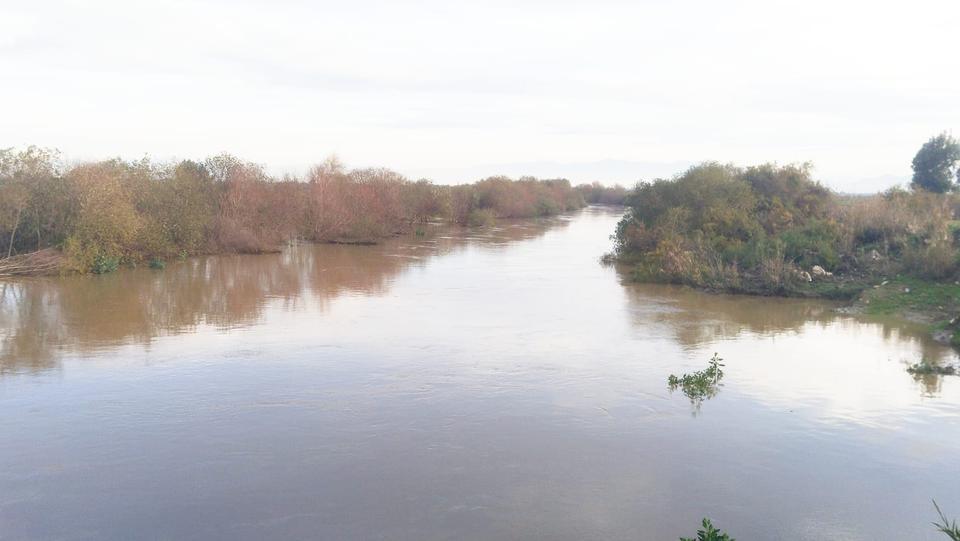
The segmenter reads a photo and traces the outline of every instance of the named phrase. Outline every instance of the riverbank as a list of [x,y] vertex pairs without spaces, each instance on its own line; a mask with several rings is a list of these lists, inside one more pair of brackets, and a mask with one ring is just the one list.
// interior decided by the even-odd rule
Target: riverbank
[[811,277],[809,282],[800,280],[771,287],[769,283],[745,276],[733,283],[698,284],[675,280],[659,280],[648,274],[638,271],[632,264],[616,261],[617,265],[628,272],[631,280],[640,283],[675,283],[713,294],[728,294],[770,297],[820,299],[846,302],[840,311],[847,314],[892,318],[920,325],[938,342],[960,349],[960,283],[937,282],[913,277],[902,276],[889,279],[874,277],[826,276]]
[[[78,272],[108,273],[122,266],[149,265],[158,269],[170,261],[196,255],[231,253],[267,253],[295,241],[368,244],[418,229],[431,220],[466,226],[488,225],[499,219],[546,217],[585,207],[588,198],[600,202],[622,200],[624,189],[585,185],[574,188],[567,179],[489,177],[469,184],[436,185],[425,179],[414,181],[386,168],[347,169],[332,157],[300,176],[272,177],[263,166],[225,154],[198,161],[155,163],[145,158],[137,161],[111,160],[66,165],[56,151],[30,147],[24,150],[0,149],[0,276]],[[59,268],[52,271],[48,255],[55,252]]]
[[714,292],[771,296],[821,298],[851,302],[850,310],[894,316],[928,325],[940,341],[959,342],[954,336],[959,303],[945,300],[955,295],[953,284],[960,280],[960,198],[954,193],[932,193],[916,186],[910,191],[895,187],[874,196],[837,194],[813,179],[808,165],[781,166],[770,163],[746,168],[710,162],[698,165],[673,178],[638,184],[628,197],[628,210],[615,231],[615,259],[629,266],[631,276],[635,281],[676,283]]
[[882,282],[863,291],[850,308],[851,312],[874,316],[891,316],[923,325],[928,329],[936,341],[960,348],[960,283],[940,283],[925,281],[914,278],[904,277]]

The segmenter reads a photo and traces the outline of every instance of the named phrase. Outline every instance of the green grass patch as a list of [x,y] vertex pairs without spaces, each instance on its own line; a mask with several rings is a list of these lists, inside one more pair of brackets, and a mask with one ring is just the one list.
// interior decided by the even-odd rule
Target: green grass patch
[[867,290],[862,298],[866,313],[873,315],[893,315],[914,312],[930,314],[933,320],[947,320],[960,311],[960,286],[954,283],[934,282],[905,277],[899,278],[879,287]]

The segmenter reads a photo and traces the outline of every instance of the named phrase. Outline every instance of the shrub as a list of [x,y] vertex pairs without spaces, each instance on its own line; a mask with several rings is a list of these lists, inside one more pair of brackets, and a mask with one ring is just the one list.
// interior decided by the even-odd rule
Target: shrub
[[77,199],[76,214],[73,218],[65,252],[76,268],[98,272],[113,265],[103,263],[113,261],[120,262],[133,258],[136,239],[142,224],[142,219],[135,209],[129,188],[130,177],[136,172],[118,160],[81,165],[68,172],[67,179]]
[[[571,187],[566,179],[538,180],[531,177],[525,177],[515,181],[505,177],[491,177],[469,185],[462,185],[442,188],[444,208],[450,221],[462,225],[480,225],[490,223],[490,218],[527,218],[552,215],[562,212],[582,208],[585,204],[582,196]],[[483,210],[482,214],[475,213]]]
[[91,267],[91,271],[96,274],[103,274],[116,271],[119,266],[119,259],[114,257],[110,257],[99,253],[95,258]]
[[942,366],[934,363],[924,358],[920,363],[916,363],[907,368],[908,373],[916,375],[952,375],[956,373],[956,368],[950,365]]
[[934,280],[941,280],[949,278],[957,274],[958,270],[958,252],[955,247],[942,242],[930,245],[909,247],[904,251],[902,270],[908,274],[919,277]]
[[683,375],[679,377],[671,374],[668,378],[668,386],[671,392],[679,388],[692,402],[699,405],[706,399],[711,398],[718,392],[718,387],[724,375],[722,368],[724,365],[716,352],[710,360],[706,369]]
[[493,225],[496,220],[494,211],[488,208],[486,209],[476,209],[471,211],[467,220],[467,224],[471,226],[486,226]]
[[806,268],[819,265],[829,270],[836,268],[839,262],[838,246],[841,238],[839,229],[835,223],[820,219],[814,219],[801,226],[786,230],[780,236],[783,242],[784,252],[786,257]]

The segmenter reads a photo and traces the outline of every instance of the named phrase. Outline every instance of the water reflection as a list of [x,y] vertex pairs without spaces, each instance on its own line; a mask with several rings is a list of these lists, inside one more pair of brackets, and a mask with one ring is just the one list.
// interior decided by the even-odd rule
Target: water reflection
[[171,264],[162,272],[145,269],[124,270],[109,275],[11,281],[0,284],[0,374],[23,370],[38,371],[55,367],[64,353],[89,354],[101,348],[130,344],[148,345],[158,337],[192,332],[203,325],[226,330],[260,323],[267,304],[278,304],[283,310],[298,311],[308,302],[310,310],[324,310],[330,300],[348,294],[383,296],[396,276],[435,257],[456,252],[472,245],[486,251],[501,251],[510,244],[539,237],[548,231],[566,228],[570,218],[560,218],[507,223],[479,230],[441,227],[427,228],[427,236],[394,238],[375,246],[323,245],[296,245],[279,254],[208,256]]
[[888,318],[872,317],[853,317],[836,310],[844,304],[830,301],[768,297],[724,295],[710,295],[684,286],[630,283],[628,269],[617,269],[628,296],[630,316],[637,328],[649,328],[653,325],[670,332],[679,343],[689,348],[696,348],[706,343],[732,339],[747,334],[766,336],[779,335],[795,335],[812,325],[822,328],[835,325],[851,330],[867,324],[874,325],[879,329],[884,340],[891,343],[907,341],[919,349],[921,357],[945,363],[957,356],[954,350],[933,340],[922,326]]
[[[743,539],[923,539],[933,497],[947,508],[960,508],[954,474],[960,449],[960,378],[946,377],[934,386],[915,382],[904,369],[922,356],[957,359],[915,329],[833,313],[831,303],[709,295],[678,287],[631,284],[597,262],[618,217],[615,212],[590,209],[569,218],[486,231],[437,231],[431,238],[399,238],[378,247],[300,246],[279,255],[205,258],[171,265],[163,272],[139,270],[109,276],[8,283],[0,310],[4,370],[0,396],[0,537],[16,539],[130,539],[145,531],[161,539],[676,539],[706,514]],[[715,351],[724,359],[723,388],[692,418],[689,399],[666,388],[668,375],[701,371]]]

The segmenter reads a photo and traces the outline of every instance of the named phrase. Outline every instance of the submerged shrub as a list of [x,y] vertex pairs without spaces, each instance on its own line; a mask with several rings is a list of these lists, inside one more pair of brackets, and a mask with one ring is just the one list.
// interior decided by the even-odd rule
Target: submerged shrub
[[722,360],[716,352],[708,363],[708,368],[688,374],[684,374],[680,377],[671,374],[668,379],[668,387],[672,392],[679,388],[689,398],[691,402],[698,406],[706,399],[712,398],[718,391],[718,387],[724,375]]
[[697,531],[697,537],[693,538],[687,538],[681,537],[679,541],[735,541],[735,539],[713,526],[711,521],[707,518],[702,519],[702,528]]
[[956,367],[948,365],[946,366],[939,365],[925,359],[918,363],[914,364],[907,368],[908,373],[916,375],[952,375],[956,373]]

